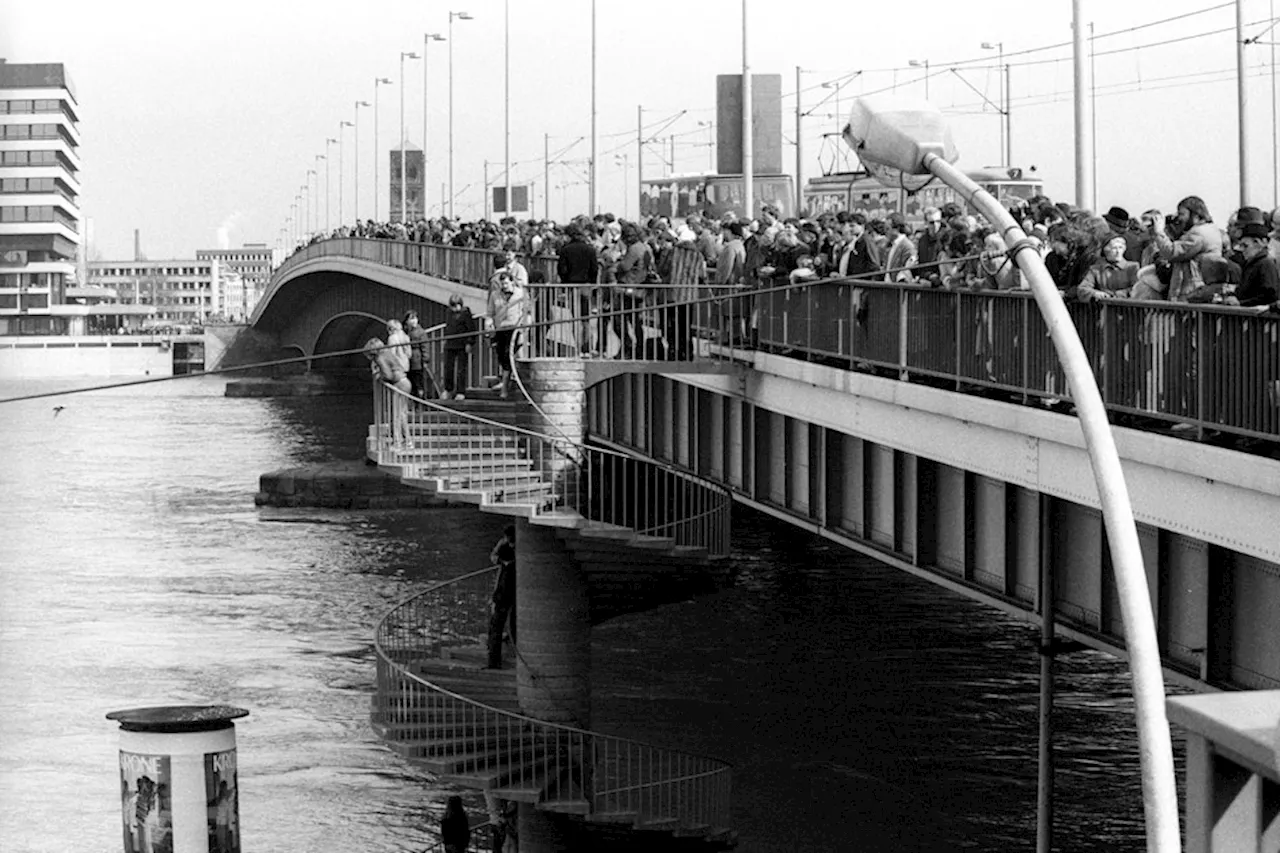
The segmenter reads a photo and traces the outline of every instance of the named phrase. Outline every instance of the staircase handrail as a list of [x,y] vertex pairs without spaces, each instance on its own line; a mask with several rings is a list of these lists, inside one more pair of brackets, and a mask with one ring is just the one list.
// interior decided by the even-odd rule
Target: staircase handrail
[[[446,634],[461,642],[473,642],[486,632],[488,617],[484,605],[498,567],[489,566],[437,583],[399,601],[381,618],[375,630],[374,645],[378,674],[378,695],[372,720],[381,733],[398,726],[411,727],[425,709],[443,708],[447,719],[456,720],[459,729],[475,729],[486,717],[500,722],[484,738],[512,756],[524,755],[538,746],[554,743],[591,759],[590,783],[564,786],[554,783],[541,801],[554,803],[587,798],[592,811],[636,813],[637,818],[679,819],[684,825],[727,826],[732,764],[712,756],[667,748],[569,725],[540,720],[518,712],[498,708],[451,690],[412,670],[405,656],[422,661],[434,657]],[[427,690],[426,703],[393,704],[391,695],[407,686]],[[668,796],[647,796],[642,793],[665,784],[679,789]],[[474,606],[469,613],[458,614],[447,605],[460,599]],[[463,629],[430,623],[462,615]],[[704,779],[710,788],[693,796],[679,796]],[[666,767],[673,771],[638,783],[634,780]],[[452,730],[442,727],[446,742]],[[659,814],[660,806],[676,814]],[[440,755],[449,758],[448,747]]]
[[[546,447],[574,469],[571,476],[551,480],[555,498],[590,521],[627,526],[634,529],[679,528],[684,532],[675,536],[678,545],[704,546],[712,557],[726,556],[728,552],[727,528],[732,496],[727,488],[666,462],[595,445],[576,445],[566,439],[499,421],[416,396],[374,380],[375,434],[378,438],[378,463],[383,464],[387,438],[392,437],[395,430],[386,421],[386,414],[394,415],[396,400],[407,411],[412,405],[445,415],[448,428],[474,423],[503,435],[519,436]],[[697,513],[649,525],[628,523],[636,516],[659,515],[679,508],[678,496],[669,494],[660,507],[655,487],[652,507],[633,500],[630,515],[623,509],[608,508],[594,513],[593,505],[596,498],[591,461],[593,457],[600,460],[608,459],[617,464],[629,463],[662,473],[697,491],[687,495],[684,502]],[[546,473],[551,462],[546,453],[531,444],[528,457],[541,464],[539,470]],[[709,521],[699,527],[697,521],[719,514],[720,523]],[[418,469],[414,467],[406,476],[412,480]],[[579,478],[583,475],[588,479],[584,488]],[[504,503],[504,498],[496,498],[493,503]],[[391,400],[388,405],[382,394]]]

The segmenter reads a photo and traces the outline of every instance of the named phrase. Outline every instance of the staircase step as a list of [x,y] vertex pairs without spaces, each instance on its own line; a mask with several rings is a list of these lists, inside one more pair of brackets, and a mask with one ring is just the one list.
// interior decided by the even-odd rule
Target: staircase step
[[637,534],[627,543],[630,547],[654,550],[667,550],[675,546],[675,540],[671,537],[667,537],[643,534]]
[[588,814],[586,818],[588,823],[615,825],[634,825],[640,817],[639,813],[634,811],[599,811]]
[[539,810],[562,814],[583,815],[591,815],[591,803],[585,799],[565,799],[542,802],[537,805]]
[[547,751],[543,748],[531,744],[513,749],[493,749],[443,756],[422,756],[420,763],[430,771],[441,775],[450,774],[465,774],[492,769],[541,761],[547,756]]
[[463,786],[475,789],[487,790],[507,786],[514,781],[536,778],[540,774],[546,772],[546,759],[539,759],[507,765],[500,765],[475,771],[458,773],[438,773],[440,782]]

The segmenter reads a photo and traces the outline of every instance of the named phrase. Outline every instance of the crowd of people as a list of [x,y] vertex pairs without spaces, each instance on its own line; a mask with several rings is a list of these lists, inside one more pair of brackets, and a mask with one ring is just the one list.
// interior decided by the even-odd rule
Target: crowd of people
[[[408,224],[364,222],[323,236],[390,239],[519,254],[531,258],[558,256],[557,275],[562,283],[637,285],[652,281],[691,286],[702,284],[756,287],[815,278],[855,276],[953,289],[1018,289],[1027,287],[999,232],[955,203],[923,211],[923,223],[915,226],[899,212],[872,219],[854,210],[783,219],[767,205],[758,219],[747,221],[728,213],[719,219],[693,215],[681,221],[659,216],[638,223],[609,215],[579,216],[564,224],[539,219],[463,222],[440,218]],[[1172,215],[1150,208],[1135,218],[1118,205],[1100,215],[1040,196],[1014,202],[1010,209],[1040,252],[1065,299],[1085,302],[1122,298],[1260,308],[1280,304],[1280,209],[1269,213],[1249,206],[1233,212],[1221,227],[1198,196],[1182,198]]]

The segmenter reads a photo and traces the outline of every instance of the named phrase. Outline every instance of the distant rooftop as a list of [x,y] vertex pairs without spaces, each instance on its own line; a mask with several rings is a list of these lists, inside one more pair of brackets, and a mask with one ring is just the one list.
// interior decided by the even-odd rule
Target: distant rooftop
[[62,63],[11,63],[0,57],[0,88],[66,88],[71,94],[73,99],[77,99],[75,88],[69,75]]

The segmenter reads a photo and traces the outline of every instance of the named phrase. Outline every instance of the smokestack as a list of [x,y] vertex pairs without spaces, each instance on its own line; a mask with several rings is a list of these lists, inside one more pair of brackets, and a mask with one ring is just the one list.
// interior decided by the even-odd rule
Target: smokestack
[[142,260],[140,245],[140,229],[134,229],[134,256],[133,260],[137,262]]

